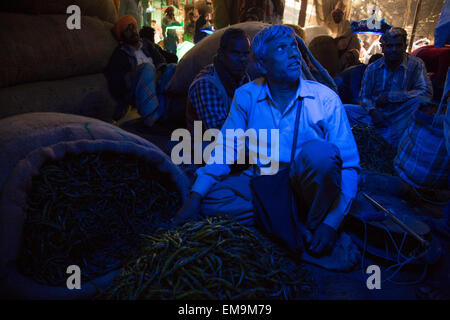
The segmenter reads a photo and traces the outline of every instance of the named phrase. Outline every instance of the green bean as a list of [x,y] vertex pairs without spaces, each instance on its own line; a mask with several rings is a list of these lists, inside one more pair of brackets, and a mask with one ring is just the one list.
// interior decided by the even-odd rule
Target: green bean
[[97,298],[113,297],[117,299],[128,299],[130,294],[123,284],[126,280],[132,282],[126,285],[138,289],[143,261],[158,260],[159,268],[155,269],[150,262],[146,272],[153,275],[158,274],[145,289],[141,288],[139,298],[148,299],[284,299],[311,298],[315,284],[310,274],[302,265],[298,265],[289,259],[287,253],[273,246],[270,241],[255,231],[250,230],[229,219],[219,218],[208,218],[201,221],[186,224],[171,230],[159,230],[158,234],[143,237],[146,242],[141,251],[140,258],[129,262],[123,274],[117,278],[111,290],[114,294],[106,294]]
[[[65,270],[68,265],[75,264],[82,266],[84,279],[89,280],[101,275],[114,266],[119,266],[136,257],[142,244],[146,240],[139,234],[151,234],[172,217],[181,205],[181,198],[172,181],[159,172],[154,165],[130,155],[104,152],[100,153],[84,153],[76,155],[70,154],[60,160],[47,162],[39,169],[39,174],[32,179],[32,186],[28,194],[27,209],[27,217],[24,225],[22,247],[18,262],[19,270],[25,275],[31,277],[43,285],[65,285],[66,277]],[[59,263],[45,263],[55,256],[66,257]]]

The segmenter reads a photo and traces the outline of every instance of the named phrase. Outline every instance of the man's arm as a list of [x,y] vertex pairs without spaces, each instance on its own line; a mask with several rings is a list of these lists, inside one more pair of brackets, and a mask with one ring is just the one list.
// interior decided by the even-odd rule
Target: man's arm
[[376,103],[373,96],[373,91],[375,83],[374,78],[375,71],[372,64],[372,66],[368,66],[365,71],[363,77],[361,84],[360,99],[361,106],[368,112],[372,109],[376,109]]
[[[236,129],[240,128],[245,130],[246,126],[244,106],[248,106],[248,101],[238,102],[236,96],[235,96],[232,103],[229,114],[221,130],[223,136],[223,140],[218,142],[218,148],[223,149],[223,163],[219,164],[215,163],[207,164],[206,166],[199,168],[196,172],[197,177],[191,189],[191,194],[188,200],[182,208],[178,212],[175,217],[175,223],[178,224],[193,218],[199,213],[200,204],[201,200],[217,182],[230,173],[230,168],[227,162],[227,148],[233,149],[231,154],[236,154],[239,158],[240,153],[244,152],[243,145],[234,146],[230,146],[225,143],[226,137],[225,133],[227,129]],[[209,159],[203,159],[206,161]]]
[[105,71],[105,75],[107,79],[110,92],[113,97],[118,100],[122,103],[130,103],[127,101],[127,94],[131,85],[131,75],[134,70],[130,70],[130,67],[124,52],[123,54],[120,49],[116,48],[111,57]]
[[361,85],[360,99],[361,105],[368,113],[371,117],[373,123],[375,127],[387,127],[387,126],[381,114],[377,109],[377,102],[374,98],[375,75],[376,69],[372,63],[366,69],[364,73]]
[[353,199],[356,195],[359,176],[358,173],[360,169],[358,149],[342,104],[339,98],[336,96],[325,103],[330,106],[334,106],[335,111],[330,113],[328,121],[329,130],[328,141],[336,145],[339,149],[341,158],[343,162],[342,165],[341,192],[324,221],[324,223],[336,230],[349,210]]
[[218,89],[206,79],[200,79],[189,88],[189,98],[198,116],[203,123],[204,129],[216,128],[220,129],[227,117],[227,109],[224,105],[225,102]]
[[411,75],[413,85],[410,90],[392,91],[387,94],[387,101],[391,103],[402,103],[406,101],[419,96],[424,97],[431,98],[433,94],[432,84],[427,74],[426,68],[422,60],[417,59],[417,63],[413,65],[414,69]]
[[158,71],[162,68],[167,64],[165,57],[161,54],[157,47],[157,45],[152,43],[146,39],[143,39],[143,41],[149,54],[152,59],[157,71]]

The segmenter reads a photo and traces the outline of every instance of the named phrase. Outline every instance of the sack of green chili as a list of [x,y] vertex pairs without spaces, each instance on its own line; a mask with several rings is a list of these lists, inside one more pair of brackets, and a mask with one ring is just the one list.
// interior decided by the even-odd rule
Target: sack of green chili
[[[186,198],[190,181],[171,161],[166,155],[150,142],[102,121],[80,116],[51,113],[35,113],[16,116],[0,120],[0,152],[7,157],[0,158],[0,169],[3,173],[0,183],[0,283],[3,290],[17,297],[40,298],[67,298],[86,297],[96,292],[92,281],[97,286],[129,258],[133,257],[139,233],[150,233],[157,218],[164,218],[168,208],[175,211]],[[70,265],[80,265],[83,279],[88,281],[81,291],[65,289],[66,269]]]

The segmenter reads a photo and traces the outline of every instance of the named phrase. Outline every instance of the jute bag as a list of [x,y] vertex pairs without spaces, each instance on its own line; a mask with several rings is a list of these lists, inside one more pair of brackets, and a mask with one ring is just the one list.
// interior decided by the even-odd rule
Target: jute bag
[[[183,202],[187,198],[190,182],[183,172],[172,163],[171,159],[152,143],[144,139],[105,122],[81,116],[52,113],[32,113],[7,118],[0,120],[0,151],[3,156],[0,159],[0,168],[3,174],[0,178],[0,291],[23,298],[40,299],[63,299],[88,298],[97,292],[94,286],[100,286],[104,279],[100,277],[92,280],[95,285],[88,283],[79,290],[69,290],[64,287],[57,287],[41,285],[19,273],[16,262],[19,257],[24,227],[27,216],[27,200],[33,177],[39,175],[39,170],[47,161],[64,159],[67,155],[73,154],[109,152],[121,155],[128,155],[141,158],[156,168],[166,179],[171,181],[179,192]],[[111,275],[103,275],[110,280]]]
[[400,141],[397,154],[394,160],[394,167],[401,178],[414,187],[425,188],[448,188],[448,182],[450,170],[450,158],[448,155],[445,144],[443,123],[445,115],[441,114],[441,110],[444,104],[441,102],[437,111],[433,117],[424,113],[418,109],[412,115],[409,126],[403,135]]

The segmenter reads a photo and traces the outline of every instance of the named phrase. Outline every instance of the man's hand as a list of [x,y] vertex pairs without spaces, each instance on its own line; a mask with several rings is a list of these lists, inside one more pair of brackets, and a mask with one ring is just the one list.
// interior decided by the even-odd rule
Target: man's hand
[[377,107],[379,108],[383,108],[389,103],[388,98],[388,94],[386,93],[377,98],[375,102]]
[[200,207],[201,198],[202,198],[200,194],[196,192],[192,192],[189,198],[183,206],[177,213],[173,219],[173,222],[175,226],[179,225],[193,219],[198,215]]
[[308,250],[313,254],[319,255],[327,252],[331,250],[335,244],[336,240],[336,231],[331,227],[324,223],[321,223],[318,227],[313,234],[312,239],[309,245]]
[[387,128],[387,126],[380,112],[376,109],[371,109],[369,112],[370,117],[371,115],[372,121],[373,123],[376,128]]

